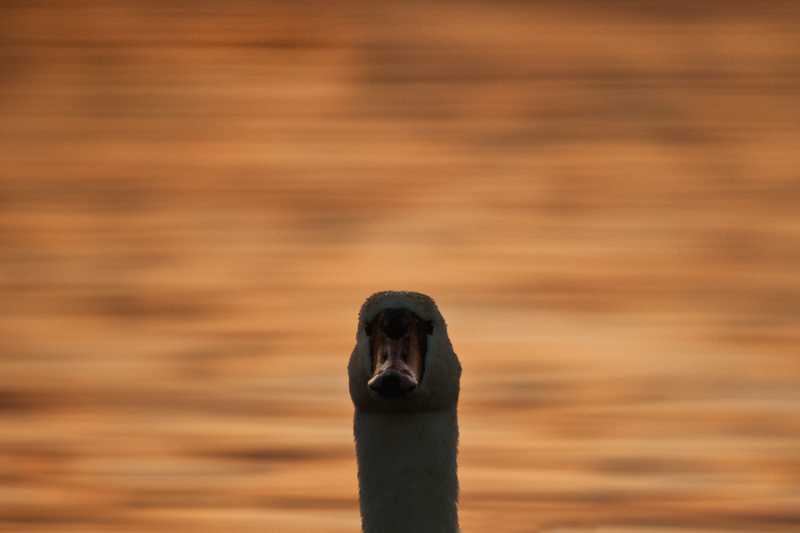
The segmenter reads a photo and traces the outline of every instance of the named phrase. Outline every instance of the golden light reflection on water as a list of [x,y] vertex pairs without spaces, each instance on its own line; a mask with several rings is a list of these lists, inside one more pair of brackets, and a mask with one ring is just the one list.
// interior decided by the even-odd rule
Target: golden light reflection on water
[[272,5],[243,2],[163,7],[136,3],[60,4],[3,4],[0,38],[0,315],[0,524],[7,531],[357,531],[359,526],[350,407],[345,372],[360,303],[376,290],[405,289],[428,293],[439,302],[464,369],[460,417],[461,522],[464,531],[652,532],[795,531],[800,525],[800,198],[800,13],[792,3],[762,4],[758,10],[727,4],[522,4]]

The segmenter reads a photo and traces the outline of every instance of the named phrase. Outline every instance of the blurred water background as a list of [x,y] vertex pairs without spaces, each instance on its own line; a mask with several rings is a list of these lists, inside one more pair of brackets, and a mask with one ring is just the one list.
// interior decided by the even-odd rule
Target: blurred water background
[[354,455],[345,364],[354,343],[357,311],[369,293],[388,289],[421,291],[437,299],[464,367],[460,412],[461,521],[464,532],[800,532],[800,4],[793,2],[261,2],[208,0],[200,2],[1,2],[0,13],[0,525],[3,531],[237,531],[356,532],[359,528]]

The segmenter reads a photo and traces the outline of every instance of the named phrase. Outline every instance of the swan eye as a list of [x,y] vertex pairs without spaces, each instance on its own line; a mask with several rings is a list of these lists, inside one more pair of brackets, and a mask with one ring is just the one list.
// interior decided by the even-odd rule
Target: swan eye
[[426,335],[431,335],[433,332],[433,325],[432,321],[427,321],[424,323],[425,331]]
[[371,323],[366,323],[364,327],[366,335],[371,337],[373,329],[373,324]]

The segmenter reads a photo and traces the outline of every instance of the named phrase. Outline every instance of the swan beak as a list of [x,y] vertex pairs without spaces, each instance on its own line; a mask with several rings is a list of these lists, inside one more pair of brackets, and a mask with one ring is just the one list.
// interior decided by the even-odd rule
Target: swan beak
[[373,359],[374,374],[368,383],[368,387],[382,397],[389,399],[395,399],[404,397],[416,388],[422,373],[422,359],[415,333],[411,330],[400,339],[391,339],[384,335],[379,335],[374,344]]

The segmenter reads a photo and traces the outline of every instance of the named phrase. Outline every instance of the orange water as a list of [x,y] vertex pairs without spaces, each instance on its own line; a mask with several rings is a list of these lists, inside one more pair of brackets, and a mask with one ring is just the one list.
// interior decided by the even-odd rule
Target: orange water
[[274,6],[264,3],[43,2],[0,6],[0,527],[4,531],[357,531],[359,527],[351,417],[345,371],[361,303],[372,292],[388,289],[419,290],[437,299],[464,367],[461,402],[460,511],[463,532],[667,533],[800,531],[800,11],[794,3],[555,3],[296,3]]

